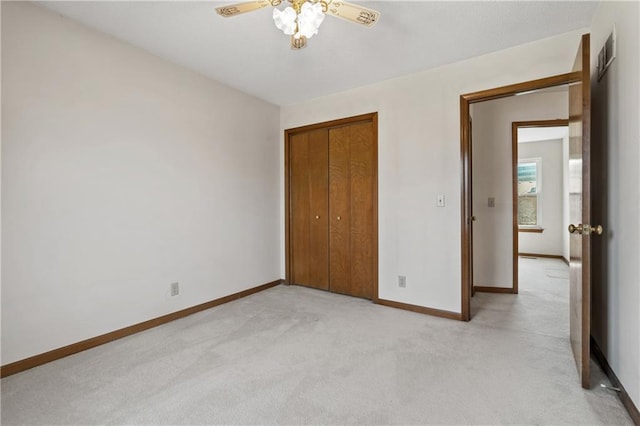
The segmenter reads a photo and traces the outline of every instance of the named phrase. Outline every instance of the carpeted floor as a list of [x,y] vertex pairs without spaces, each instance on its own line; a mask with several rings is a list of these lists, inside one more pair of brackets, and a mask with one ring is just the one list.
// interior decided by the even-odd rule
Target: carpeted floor
[[567,268],[561,261],[521,259],[521,295],[477,294],[473,301],[474,318],[469,324],[380,306],[362,300],[295,286],[280,286],[148,331],[1,380],[2,425],[35,424],[403,424],[632,424],[616,395],[598,386],[606,379],[594,365],[594,388],[586,391],[580,387],[568,340]]

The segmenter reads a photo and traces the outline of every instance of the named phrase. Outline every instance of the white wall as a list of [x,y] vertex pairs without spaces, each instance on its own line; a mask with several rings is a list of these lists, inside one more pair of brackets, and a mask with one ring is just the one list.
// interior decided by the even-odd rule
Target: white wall
[[[582,30],[562,35],[401,78],[382,82],[302,103],[281,108],[281,130],[308,124],[375,111],[379,111],[379,294],[380,298],[456,312],[461,309],[460,210],[460,146],[459,95],[467,93],[568,72],[571,68]],[[407,288],[397,288],[397,275],[407,276]],[[446,195],[446,207],[436,207],[437,194]],[[284,253],[284,241],[280,249]]]
[[[473,212],[476,217],[474,228],[474,285],[492,287],[513,287],[513,235],[512,122],[517,121],[568,119],[568,91],[541,92],[472,104],[473,128]],[[544,227],[551,226],[547,234],[559,232],[560,224],[544,219]],[[490,208],[487,201],[489,197],[495,197],[495,207]],[[561,186],[561,179],[556,183]],[[567,54],[574,57],[575,53]]]
[[[280,240],[279,108],[234,90],[29,3],[2,2],[2,290],[2,365],[281,278],[278,248]],[[182,294],[169,298],[169,284],[179,280]]]
[[[592,333],[606,356],[609,363],[636,405],[640,409],[640,228],[636,225],[640,208],[640,174],[638,164],[640,160],[640,107],[639,63],[640,41],[640,4],[636,2],[601,2],[593,18],[591,37],[591,61],[593,118],[592,123],[592,170],[595,174],[592,201],[593,223],[604,225],[605,233],[601,238],[593,238],[594,254],[592,300]],[[617,33],[617,57],[602,80],[597,82],[596,64],[597,55],[615,24]]]
[[563,243],[564,235],[563,228],[563,203],[563,194],[568,187],[563,187],[563,170],[569,167],[563,167],[563,158],[562,153],[563,139],[554,140],[520,143],[518,147],[518,158],[541,158],[541,172],[542,178],[539,205],[541,211],[540,224],[543,229],[543,233],[529,233],[525,232],[519,233],[519,253],[528,253],[563,256]]

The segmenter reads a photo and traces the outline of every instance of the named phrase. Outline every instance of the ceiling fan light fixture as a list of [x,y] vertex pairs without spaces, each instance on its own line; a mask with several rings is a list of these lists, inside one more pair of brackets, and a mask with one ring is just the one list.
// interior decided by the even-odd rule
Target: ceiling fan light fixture
[[283,31],[284,34],[288,35],[292,35],[296,32],[297,26],[296,19],[297,21],[297,15],[295,11],[292,7],[286,7],[283,11],[276,8],[274,8],[273,12],[273,16],[274,22],[277,28]]
[[319,2],[314,3],[310,1],[305,1],[298,3],[293,3],[297,8],[287,7],[282,11],[274,7],[273,14],[274,22],[277,28],[281,30],[287,35],[294,35],[295,39],[300,39],[301,37],[310,38],[318,33],[319,27],[325,16],[323,5]]
[[[251,0],[240,3],[215,8],[217,13],[225,18],[257,10],[270,5],[274,8],[272,17],[277,28],[287,35],[291,36],[291,48],[297,50],[306,47],[306,40],[316,35],[326,15],[330,15],[347,21],[369,27],[373,26],[379,19],[381,13],[368,8],[341,0]],[[281,10],[276,8],[286,1],[291,5]]]

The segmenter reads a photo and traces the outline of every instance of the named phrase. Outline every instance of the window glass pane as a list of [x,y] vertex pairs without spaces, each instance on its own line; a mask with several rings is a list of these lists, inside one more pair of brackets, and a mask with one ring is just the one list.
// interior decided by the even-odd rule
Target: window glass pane
[[538,188],[539,169],[538,171],[539,163],[536,161],[526,161],[518,163],[517,170],[518,211],[518,224],[526,226],[534,226],[538,225]]
[[537,225],[537,197],[536,193],[531,195],[520,195],[518,198],[518,225]]
[[529,163],[519,163],[517,168],[518,188],[518,195],[529,194],[537,194],[537,165],[534,161]]

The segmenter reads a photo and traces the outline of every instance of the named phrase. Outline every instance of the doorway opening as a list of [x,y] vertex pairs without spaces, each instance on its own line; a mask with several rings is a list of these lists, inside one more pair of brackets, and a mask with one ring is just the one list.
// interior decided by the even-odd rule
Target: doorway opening
[[[472,227],[472,245],[478,249],[473,251],[472,292],[497,293],[518,293],[518,253],[548,255],[559,255],[563,254],[562,215],[568,197],[563,197],[563,164],[563,147],[568,148],[567,120],[556,117],[567,117],[568,93],[567,84],[525,94],[473,104],[470,111],[474,125],[471,132],[472,200],[471,207],[475,221]],[[525,240],[524,250],[519,250],[518,238]],[[525,157],[519,159],[519,144]],[[528,121],[533,117],[547,120]],[[523,211],[518,216],[518,204]]]
[[[462,250],[461,254],[462,262],[461,314],[462,320],[467,321],[471,320],[471,297],[473,289],[473,263],[474,253],[472,241],[473,235],[473,223],[475,219],[473,208],[473,166],[471,149],[471,105],[483,102],[510,97],[543,89],[561,86],[582,81],[580,74],[574,72],[487,90],[460,96],[461,136],[461,156],[462,170],[461,191],[462,195],[461,202],[461,244]],[[517,269],[511,275],[517,278]],[[513,252],[517,254],[517,247],[513,247]],[[478,127],[476,122],[473,127]],[[489,199],[487,204],[492,203]],[[513,292],[510,288],[509,292]]]
[[503,98],[538,90],[569,84],[568,102],[569,132],[569,199],[571,224],[567,228],[570,234],[570,285],[569,310],[571,347],[582,386],[588,389],[590,382],[590,363],[591,273],[591,234],[600,235],[604,231],[600,225],[591,225],[591,144],[590,139],[591,127],[590,34],[584,34],[580,40],[574,62],[570,73],[468,94],[460,96],[461,141],[461,291],[461,319],[469,321],[471,317],[471,303],[473,267],[473,204],[471,143],[471,122],[470,105],[490,100]]
[[514,326],[560,337],[568,337],[568,268],[562,260],[569,257],[569,234],[565,231],[569,225],[568,154],[568,119],[522,120],[531,117],[567,117],[568,87],[564,85],[525,94],[472,105],[471,112],[474,126],[472,130],[473,174],[473,212],[475,219],[472,238],[478,249],[474,253],[474,292],[518,294],[521,290],[523,294],[519,299],[497,295],[480,295],[473,298],[471,315],[482,322],[498,312]]
[[512,122],[512,147],[513,157],[512,166],[513,240],[514,244],[513,259],[514,276],[513,293],[518,293],[520,258],[536,258],[559,259],[569,265],[569,236],[565,231],[569,224],[569,180],[568,161],[569,153],[568,120],[564,119]]

